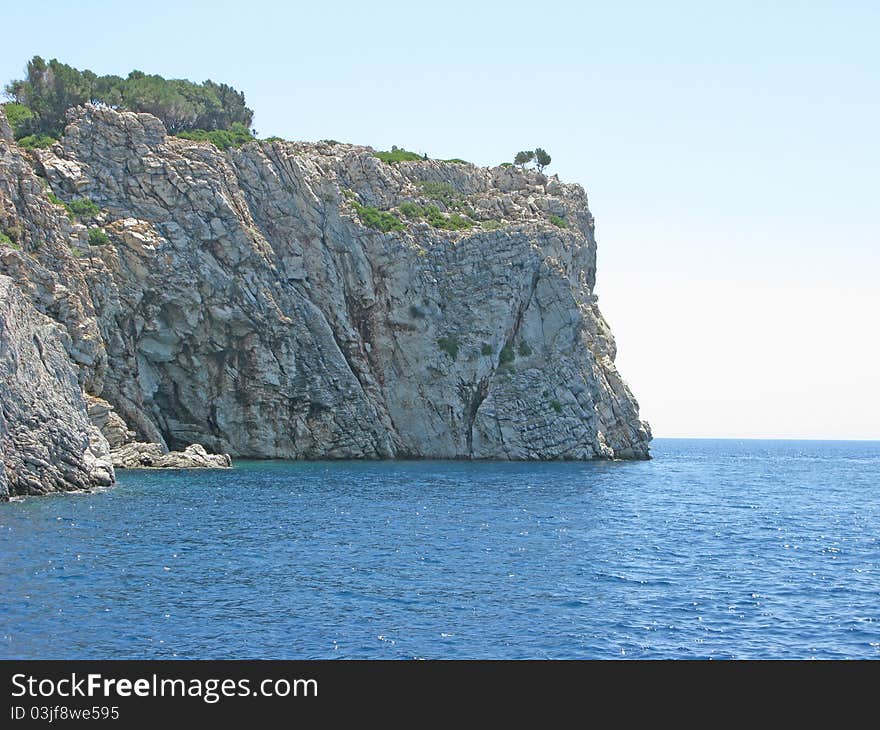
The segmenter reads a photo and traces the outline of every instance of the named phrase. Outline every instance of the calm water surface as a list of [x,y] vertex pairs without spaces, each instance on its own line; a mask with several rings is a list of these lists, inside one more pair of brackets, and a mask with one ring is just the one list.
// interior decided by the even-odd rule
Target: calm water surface
[[880,658],[880,443],[657,440],[652,462],[535,464],[444,462],[352,463],[250,462],[228,472],[120,472],[119,486],[101,493],[32,498],[0,506],[0,658],[703,658]]

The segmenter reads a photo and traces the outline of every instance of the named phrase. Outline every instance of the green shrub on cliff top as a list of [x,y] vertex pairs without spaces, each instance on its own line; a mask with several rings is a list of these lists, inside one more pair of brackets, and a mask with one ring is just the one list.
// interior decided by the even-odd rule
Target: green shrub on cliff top
[[211,143],[219,149],[224,151],[233,148],[239,147],[255,139],[248,129],[242,124],[234,122],[228,130],[205,130],[201,129],[179,132],[176,136],[187,140]]
[[524,170],[527,164],[534,162],[538,172],[542,172],[545,167],[550,164],[552,159],[548,153],[540,147],[533,150],[526,150],[518,152],[514,159],[514,163]]
[[10,126],[16,139],[25,136],[28,132],[28,126],[34,115],[31,109],[23,104],[10,102],[3,105],[3,110]]
[[111,75],[99,76],[88,70],[81,71],[56,59],[47,60],[35,55],[27,64],[25,78],[11,81],[5,88],[7,95],[15,102],[28,108],[33,116],[23,121],[19,134],[24,135],[44,134],[60,138],[66,123],[66,110],[89,102],[105,104],[109,107],[149,113],[159,118],[171,134],[190,129],[217,130],[230,129],[235,122],[249,129],[254,113],[246,107],[244,94],[227,85],[208,81],[199,84],[183,79],[168,79],[134,70],[125,77]]
[[539,172],[543,172],[543,169],[551,163],[552,158],[546,151],[541,148],[536,148],[534,152],[536,166]]
[[392,151],[382,151],[374,152],[374,156],[386,163],[391,164],[409,161],[417,161],[427,159],[427,156],[392,146]]
[[528,164],[533,160],[535,155],[533,151],[529,150],[525,150],[517,153],[514,159],[514,163],[524,169],[526,164]]

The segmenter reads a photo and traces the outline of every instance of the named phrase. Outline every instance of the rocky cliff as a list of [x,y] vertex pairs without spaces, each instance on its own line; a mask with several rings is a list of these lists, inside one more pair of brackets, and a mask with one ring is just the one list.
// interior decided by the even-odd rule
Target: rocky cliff
[[24,298],[11,279],[0,275],[0,465],[0,499],[17,494],[38,494],[111,485],[115,477],[108,443],[87,417],[83,395],[72,363],[67,353],[70,344],[68,336],[59,325],[33,308]]
[[[105,402],[123,442],[151,442],[165,451],[193,444],[243,457],[314,458],[376,458],[409,457],[539,459],[647,458],[650,434],[633,397],[614,366],[615,344],[594,297],[596,246],[584,189],[529,170],[428,161],[385,164],[364,147],[332,143],[255,142],[223,152],[209,144],[170,137],[155,117],[91,107],[73,109],[64,138],[50,149],[28,153],[0,138],[0,228],[9,242],[0,244],[0,272],[11,277],[27,302],[66,329],[65,347],[82,391]],[[88,197],[100,211],[78,222],[61,204]],[[401,219],[386,233],[368,225],[380,210]]]

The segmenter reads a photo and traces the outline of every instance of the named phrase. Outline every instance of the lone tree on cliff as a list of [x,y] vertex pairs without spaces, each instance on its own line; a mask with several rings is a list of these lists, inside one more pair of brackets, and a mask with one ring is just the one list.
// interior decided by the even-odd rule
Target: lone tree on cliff
[[549,154],[541,148],[537,148],[533,151],[521,151],[517,153],[514,159],[514,163],[524,169],[527,164],[534,161],[538,171],[542,172],[545,167],[551,163],[551,158]]
[[537,168],[539,172],[543,172],[543,169],[551,163],[551,156],[546,151],[541,148],[535,148],[534,154]]
[[532,161],[536,154],[532,151],[521,151],[516,154],[514,159],[514,163],[518,165],[523,169],[525,169],[525,165]]

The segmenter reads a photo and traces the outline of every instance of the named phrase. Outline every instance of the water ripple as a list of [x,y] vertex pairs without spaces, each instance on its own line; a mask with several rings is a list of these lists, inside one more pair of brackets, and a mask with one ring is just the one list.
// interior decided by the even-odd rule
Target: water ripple
[[241,463],[230,472],[190,473],[124,472],[117,488],[86,495],[19,500],[0,507],[0,658],[827,658],[880,658],[880,443],[657,440],[652,462],[599,464],[558,463],[536,464],[432,462]]

